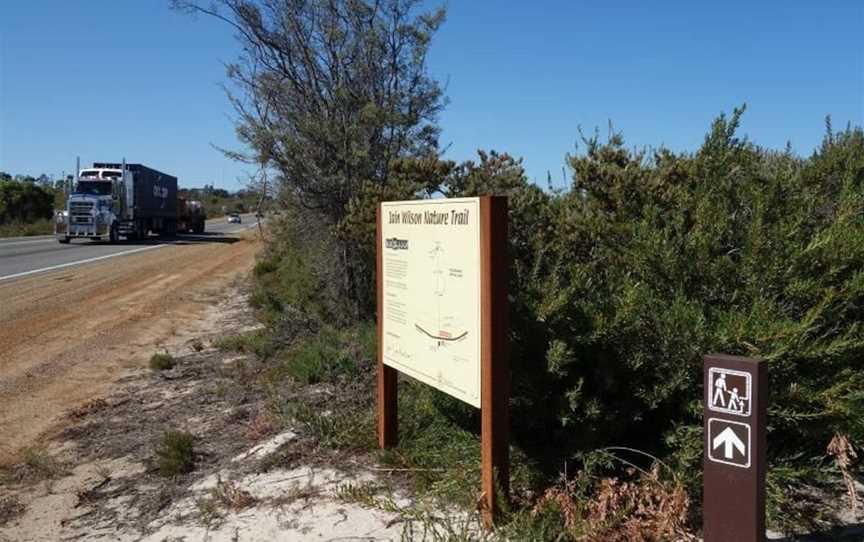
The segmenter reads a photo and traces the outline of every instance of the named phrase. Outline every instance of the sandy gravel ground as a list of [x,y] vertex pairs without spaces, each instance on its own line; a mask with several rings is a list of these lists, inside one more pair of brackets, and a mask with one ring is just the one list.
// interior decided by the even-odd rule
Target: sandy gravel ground
[[[307,541],[393,541],[403,539],[405,519],[398,510],[412,504],[399,489],[398,476],[363,456],[322,450],[300,430],[274,428],[260,422],[268,406],[268,389],[255,383],[267,365],[253,355],[217,349],[219,339],[258,328],[245,299],[243,281],[236,281],[217,290],[223,297],[198,311],[196,327],[204,328],[197,336],[185,329],[161,337],[165,348],[177,359],[177,366],[166,371],[132,370],[109,386],[111,392],[91,399],[63,413],[51,432],[38,439],[39,456],[0,470],[0,542],[39,542],[61,540],[164,541]],[[193,472],[165,478],[159,471],[154,452],[166,430],[181,430],[194,434],[196,463]],[[333,393],[311,386],[302,393]],[[374,496],[386,487],[387,500]],[[139,342],[148,336],[136,335]]]
[[259,246],[253,232],[245,232],[237,242],[206,242],[185,244],[0,283],[0,467],[15,462],[23,449],[50,435],[63,413],[110,391],[115,381],[145,366],[155,350],[172,347],[207,331],[213,322],[204,317],[207,308],[222,297],[227,286],[250,269]]

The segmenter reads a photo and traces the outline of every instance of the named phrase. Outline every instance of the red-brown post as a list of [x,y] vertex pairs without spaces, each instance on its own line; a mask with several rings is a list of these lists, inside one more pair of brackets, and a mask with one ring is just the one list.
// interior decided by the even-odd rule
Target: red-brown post
[[509,355],[509,305],[507,296],[508,278],[507,229],[507,199],[503,197],[480,197],[481,305],[481,438],[482,507],[484,522],[491,526],[500,507],[496,497],[500,494],[505,500],[509,493],[509,408],[510,378]]
[[766,445],[767,363],[759,359],[722,355],[709,355],[704,358],[704,444],[705,452],[703,478],[703,536],[705,542],[761,542],[765,540]]
[[383,262],[381,212],[381,206],[379,203],[376,214],[376,277],[377,299],[377,327],[378,351],[377,396],[378,436],[379,447],[383,449],[396,446],[398,439],[397,392],[397,370],[384,364],[383,347]]

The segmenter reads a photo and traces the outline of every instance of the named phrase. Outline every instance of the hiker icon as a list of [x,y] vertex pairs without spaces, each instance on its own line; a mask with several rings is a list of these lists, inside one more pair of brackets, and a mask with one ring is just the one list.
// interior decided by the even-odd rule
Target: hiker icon
[[[726,376],[724,373],[720,373],[717,379],[714,383],[714,395],[712,401],[713,405],[718,405],[725,408],[724,393],[726,390]],[[730,409],[731,407],[731,398],[730,400]],[[735,396],[737,397],[737,392]]]
[[731,410],[738,410],[738,411],[742,410],[743,405],[739,396],[737,388],[733,388],[730,393],[730,397],[728,407]]
[[708,406],[710,410],[741,416],[749,416],[751,399],[751,377],[748,373],[731,369],[713,367],[709,371],[708,389],[706,391],[706,401],[709,401]]

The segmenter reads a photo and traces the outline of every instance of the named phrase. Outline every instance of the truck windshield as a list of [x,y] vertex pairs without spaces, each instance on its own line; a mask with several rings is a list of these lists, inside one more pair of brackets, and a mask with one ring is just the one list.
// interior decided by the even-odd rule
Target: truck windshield
[[111,195],[111,182],[85,181],[79,181],[76,186],[75,191],[76,193],[80,193],[94,195]]

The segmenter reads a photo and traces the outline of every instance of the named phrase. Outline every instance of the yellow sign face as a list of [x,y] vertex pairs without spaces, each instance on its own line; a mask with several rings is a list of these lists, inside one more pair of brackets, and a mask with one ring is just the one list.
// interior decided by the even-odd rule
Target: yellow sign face
[[480,198],[425,200],[381,203],[381,240],[383,317],[382,342],[384,363],[421,381],[479,408],[480,404],[480,264]]

